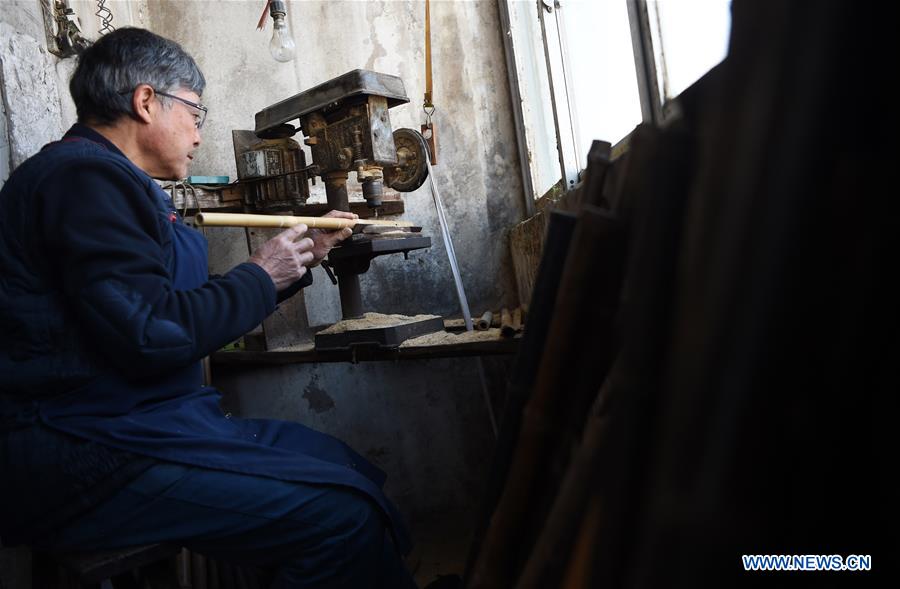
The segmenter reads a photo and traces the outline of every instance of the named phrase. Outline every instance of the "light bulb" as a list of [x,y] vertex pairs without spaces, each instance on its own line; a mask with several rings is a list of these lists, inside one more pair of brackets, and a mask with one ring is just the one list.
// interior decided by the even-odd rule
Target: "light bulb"
[[273,35],[269,44],[270,53],[275,60],[281,62],[287,62],[294,59],[296,46],[294,41],[290,34],[284,19],[284,15],[278,14],[273,15],[274,25]]

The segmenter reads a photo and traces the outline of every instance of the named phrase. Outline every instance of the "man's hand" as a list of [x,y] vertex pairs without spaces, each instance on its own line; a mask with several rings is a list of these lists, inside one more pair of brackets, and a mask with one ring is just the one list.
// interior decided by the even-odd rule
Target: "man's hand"
[[300,279],[307,271],[314,258],[313,249],[315,245],[313,239],[304,236],[309,228],[304,224],[299,224],[288,229],[266,242],[248,260],[263,268],[269,275],[275,285],[276,291],[281,291]]
[[[324,229],[314,228],[308,231],[308,236],[314,241],[314,247],[312,248],[313,260],[309,267],[313,267],[319,264],[327,255],[332,248],[340,242],[348,238],[352,235],[352,229],[348,228],[333,231]],[[358,219],[358,215],[353,213],[342,211],[333,210],[322,216],[350,219],[354,220]]]

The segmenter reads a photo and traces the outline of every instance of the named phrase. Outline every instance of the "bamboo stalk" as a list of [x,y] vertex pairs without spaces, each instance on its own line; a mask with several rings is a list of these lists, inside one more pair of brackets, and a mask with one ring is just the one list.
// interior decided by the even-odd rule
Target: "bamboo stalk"
[[413,223],[406,221],[401,221],[350,219],[330,217],[313,217],[282,215],[261,215],[255,214],[200,212],[195,217],[195,222],[198,226],[287,228],[299,224],[305,224],[310,228],[318,228],[334,230],[361,225],[372,225],[398,227],[414,227]]
[[500,325],[501,331],[501,335],[504,337],[512,337],[515,332],[512,322],[512,313],[506,308],[501,308],[501,321]]

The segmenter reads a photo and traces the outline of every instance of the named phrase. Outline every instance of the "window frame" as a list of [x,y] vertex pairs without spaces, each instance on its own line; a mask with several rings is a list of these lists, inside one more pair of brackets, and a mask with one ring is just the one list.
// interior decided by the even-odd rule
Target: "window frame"
[[[570,91],[572,87],[568,57],[564,19],[561,14],[569,0],[530,0],[529,4],[538,12],[543,53],[543,60],[549,89],[560,179],[566,188],[572,188],[581,180],[586,157],[579,147],[575,123],[578,119],[574,98]],[[529,150],[537,149],[540,144],[537,131],[528,127],[525,107],[530,97],[523,95],[523,87],[518,72],[527,65],[522,60],[530,58],[533,66],[536,56],[528,53],[530,48],[516,47],[514,27],[520,26],[512,15],[511,5],[517,0],[499,0],[499,9],[516,132],[527,216],[532,216],[536,210],[535,203],[543,194],[536,194],[536,172],[533,168],[535,157]],[[666,64],[657,64],[648,0],[626,0],[642,122],[661,127],[673,113],[672,104],[676,97],[663,101],[660,94],[658,70]],[[613,154],[621,153],[627,146],[629,136],[625,136],[613,148]],[[550,190],[558,189],[559,181]]]

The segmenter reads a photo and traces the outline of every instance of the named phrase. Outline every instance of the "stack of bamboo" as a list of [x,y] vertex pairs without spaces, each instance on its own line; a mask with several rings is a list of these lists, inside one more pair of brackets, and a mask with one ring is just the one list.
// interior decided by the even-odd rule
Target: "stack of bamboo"
[[[815,19],[801,4],[734,1],[730,57],[679,97],[677,113],[662,129],[642,125],[632,134],[628,154],[610,163],[608,143],[593,146],[577,213],[553,212],[529,308],[529,319],[513,369],[481,521],[466,572],[468,589],[742,587],[749,579],[741,566],[741,554],[819,551],[881,555],[887,572],[895,560],[885,539],[897,533],[890,522],[893,502],[877,503],[879,441],[891,439],[891,425],[875,417],[892,415],[898,387],[895,355],[900,327],[891,272],[896,268],[896,200],[874,182],[890,165],[892,139],[878,119],[891,107],[866,109],[838,122],[832,114],[859,99],[865,76],[853,65],[888,52],[864,49],[887,38],[866,32],[871,21],[842,3],[816,4]],[[830,508],[855,504],[867,513]],[[855,137],[853,142],[828,142],[834,136]],[[835,466],[853,463],[852,474]]]

